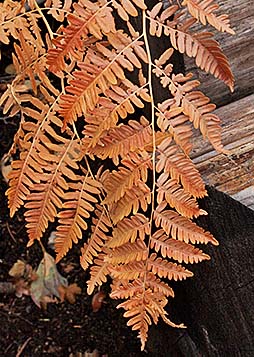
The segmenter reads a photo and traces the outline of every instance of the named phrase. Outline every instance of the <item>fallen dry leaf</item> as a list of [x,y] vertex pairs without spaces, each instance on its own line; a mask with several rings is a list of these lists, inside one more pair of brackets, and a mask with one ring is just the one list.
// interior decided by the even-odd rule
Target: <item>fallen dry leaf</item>
[[52,256],[45,252],[43,258],[40,263],[36,273],[38,277],[36,281],[32,282],[31,287],[31,296],[34,302],[37,306],[41,307],[41,301],[47,296],[51,298],[55,297],[60,298],[59,291],[59,286],[68,286],[67,280],[58,272],[55,262],[54,258]]
[[106,294],[102,291],[100,291],[95,294],[94,295],[92,299],[92,308],[93,312],[96,312],[100,310],[102,306],[102,304],[106,296]]
[[14,283],[15,287],[15,295],[18,297],[22,297],[24,295],[30,295],[30,285],[28,281],[27,282],[24,278],[20,278]]
[[35,271],[30,264],[28,264],[20,260],[17,260],[17,261],[12,267],[9,272],[9,275],[17,279],[23,277],[26,281],[31,282],[37,279],[37,275]]
[[26,263],[20,260],[17,260],[9,271],[9,275],[13,277],[18,278],[23,277],[25,272],[26,267]]
[[37,276],[31,265],[30,265],[19,259],[20,260],[17,260],[9,271],[9,275],[14,278],[13,281],[12,285],[14,286],[15,290],[15,294],[17,297],[21,297],[24,295],[30,295],[30,289],[31,283],[37,279]]
[[41,298],[40,302],[40,306],[43,310],[47,310],[47,304],[50,303],[57,303],[58,301],[56,297],[48,296],[47,295],[42,297]]
[[67,286],[59,286],[58,290],[59,290],[60,299],[63,303],[64,300],[66,300],[72,304],[74,304],[76,301],[76,295],[82,294],[81,293],[81,288],[75,283],[74,283]]
[[17,297],[21,297],[23,295],[30,295],[35,304],[39,307],[46,309],[48,303],[52,303],[67,301],[74,305],[76,299],[76,295],[81,294],[81,288],[76,283],[68,285],[67,279],[62,276],[58,271],[53,257],[45,251],[43,257],[36,271],[32,267],[32,266],[20,260],[17,261],[9,271],[9,275],[13,277],[15,281],[11,284],[15,287],[15,292]]

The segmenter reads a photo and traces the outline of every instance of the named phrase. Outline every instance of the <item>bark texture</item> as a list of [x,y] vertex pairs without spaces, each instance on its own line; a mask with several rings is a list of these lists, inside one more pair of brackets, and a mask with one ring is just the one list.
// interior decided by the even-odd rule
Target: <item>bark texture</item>
[[207,246],[204,250],[211,255],[211,260],[193,267],[194,278],[182,283],[178,282],[174,288],[176,297],[169,308],[170,317],[175,322],[183,322],[189,327],[185,330],[175,330],[163,325],[152,328],[148,345],[158,357],[171,356],[197,357],[201,356],[210,357],[235,356],[248,357],[254,356],[254,266],[253,262],[254,250],[254,212],[228,196],[212,188],[208,188],[209,197],[201,201],[202,208],[206,209],[209,215],[199,220],[199,224],[213,233],[220,243],[218,247]]

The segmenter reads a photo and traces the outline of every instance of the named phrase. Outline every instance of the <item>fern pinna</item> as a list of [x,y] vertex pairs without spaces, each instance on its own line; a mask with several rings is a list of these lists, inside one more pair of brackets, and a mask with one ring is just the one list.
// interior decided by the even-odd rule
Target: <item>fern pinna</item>
[[[152,322],[157,323],[160,317],[170,326],[185,327],[171,322],[165,308],[169,299],[175,295],[167,280],[182,280],[194,275],[181,264],[194,263],[209,259],[195,244],[219,244],[212,235],[195,224],[191,219],[207,213],[198,207],[197,199],[206,196],[205,185],[190,157],[193,128],[200,130],[204,138],[209,140],[216,150],[225,152],[221,142],[220,120],[213,112],[215,106],[198,88],[199,82],[189,74],[175,73],[171,60],[174,50],[194,58],[198,67],[220,79],[233,91],[234,81],[227,59],[210,32],[194,32],[191,28],[194,23],[209,24],[217,30],[233,34],[227,15],[218,15],[218,6],[214,0],[155,1],[135,0],[46,0],[40,7],[35,0],[21,1],[5,0],[0,6],[0,39],[4,44],[13,43],[13,63],[17,74],[0,100],[4,112],[13,115],[20,114],[20,125],[10,152],[16,152],[7,192],[11,217],[24,204],[29,244],[42,237],[50,222],[57,221],[55,248],[58,262],[80,238],[85,240],[81,256],[81,266],[92,273],[87,287],[89,295],[111,276],[111,298],[125,300],[117,306],[126,310],[124,314],[133,330],[137,330],[143,350],[148,336],[148,327]],[[156,53],[156,46],[152,46],[161,36],[165,37],[169,47],[162,53]],[[154,84],[157,80],[167,95],[165,100],[157,100]],[[53,16],[54,28],[49,27]]]

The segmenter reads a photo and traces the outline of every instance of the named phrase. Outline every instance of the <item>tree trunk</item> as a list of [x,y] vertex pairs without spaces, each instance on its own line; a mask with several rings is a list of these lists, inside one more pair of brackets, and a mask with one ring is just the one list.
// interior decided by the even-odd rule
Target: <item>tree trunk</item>
[[254,212],[228,196],[212,188],[208,188],[209,197],[201,201],[201,207],[205,209],[209,215],[199,219],[199,224],[212,233],[220,243],[219,247],[208,246],[203,249],[211,256],[211,260],[194,266],[194,277],[182,283],[177,283],[174,287],[176,297],[169,306],[169,316],[175,323],[184,322],[187,326],[187,330],[177,330],[161,324],[159,328],[155,326],[151,330],[148,345],[156,356],[179,356],[194,357],[203,356],[208,357],[227,356],[234,357],[239,356],[243,357],[254,356],[254,266],[253,262],[254,250]]

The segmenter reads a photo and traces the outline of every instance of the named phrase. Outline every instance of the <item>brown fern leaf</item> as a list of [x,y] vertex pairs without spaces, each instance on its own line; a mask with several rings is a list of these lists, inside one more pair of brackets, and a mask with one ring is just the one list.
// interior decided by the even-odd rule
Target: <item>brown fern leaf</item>
[[216,115],[211,113],[208,113],[201,116],[200,129],[202,133],[204,138],[208,138],[209,142],[213,145],[214,149],[221,153],[228,154],[231,152],[227,150],[223,147],[223,145],[221,139],[221,135],[222,129],[220,124],[221,122],[220,118]]
[[168,138],[172,139],[173,135],[169,132],[165,132],[157,131],[154,134],[154,142],[152,141],[149,143],[145,145],[144,149],[152,156],[154,151],[154,147],[158,146],[167,138]]
[[6,44],[10,44],[10,37],[17,39],[18,37],[17,29],[23,29],[27,33],[26,29],[29,25],[26,19],[22,16],[17,16],[25,13],[25,8],[23,3],[19,1],[5,1],[0,4],[0,24],[1,22],[0,31],[0,42]]
[[[57,73],[66,69],[66,64],[65,59],[75,60],[80,59],[85,45],[89,43],[89,38],[93,37],[98,40],[102,39],[105,34],[108,37],[110,33],[114,34],[116,31],[114,18],[112,15],[113,8],[111,6],[115,8],[120,16],[126,20],[129,18],[128,15],[137,16],[138,12],[132,2],[138,7],[142,9],[146,9],[146,6],[143,0],[137,0],[133,1],[128,0],[120,1],[104,1],[92,2],[88,0],[79,0],[78,2],[73,4],[74,11],[67,16],[68,26],[62,29],[62,33],[55,39],[53,41],[55,48],[50,50],[48,54],[48,58],[49,70],[55,73]],[[51,15],[55,16],[56,13],[51,11]],[[69,8],[68,2],[66,6],[67,12]]]
[[[41,18],[41,14],[37,14],[31,11],[32,12],[27,12],[27,19],[30,25],[30,30],[33,35],[34,38],[33,41],[29,40],[30,41],[37,45],[38,50],[42,51],[43,47],[45,46],[44,41],[43,41],[41,36],[42,36],[41,28],[38,23],[38,22]],[[19,33],[19,37],[20,39],[20,35]],[[32,8],[31,9],[32,11]]]
[[119,1],[113,0],[112,3],[112,5],[116,10],[118,14],[123,20],[128,22],[129,20],[129,15],[135,17],[139,16],[138,15],[138,12],[135,6],[139,7],[141,9],[145,10],[146,8],[146,6],[144,0],[120,0],[120,4]]
[[110,240],[109,233],[109,228],[111,227],[111,223],[107,215],[105,210],[100,205],[96,205],[95,215],[92,219],[91,235],[88,240],[81,249],[80,263],[83,269],[85,270],[92,264],[94,260],[102,250],[105,243]]
[[70,0],[64,0],[64,2],[60,0],[46,0],[45,4],[45,8],[48,8],[48,14],[52,15],[58,22],[63,22],[65,18],[66,13],[70,12],[72,1]]
[[108,204],[116,202],[125,195],[127,189],[130,189],[140,181],[146,182],[148,175],[148,169],[152,168],[151,156],[145,152],[138,154],[133,152],[129,154],[126,158],[121,161],[122,166],[120,166],[118,171],[114,171],[108,175],[106,179],[103,182],[104,188],[106,193],[106,197],[103,202],[106,204]]
[[55,39],[52,41],[55,47],[49,50],[47,59],[50,71],[57,73],[66,69],[66,64],[65,59],[66,57],[71,60],[77,60],[82,58],[81,52],[84,50],[84,46],[89,35],[93,36],[97,39],[102,39],[103,33],[114,32],[116,31],[115,26],[114,19],[112,15],[112,9],[104,4],[103,5],[98,2],[94,3],[88,0],[81,0],[73,5],[74,11],[67,16],[68,26],[62,29],[62,33]]
[[24,79],[28,77],[31,83],[31,86],[34,93],[37,94],[37,87],[36,76],[43,80],[45,77],[46,64],[45,57],[46,52],[44,48],[39,46],[40,44],[38,40],[38,45],[36,48],[33,43],[29,43],[23,36],[22,32],[21,30],[19,34],[20,46],[14,43],[14,47],[16,55],[13,54],[13,61],[16,71],[17,75]]
[[112,266],[110,269],[110,273],[112,277],[118,281],[128,281],[136,279],[143,277],[146,271],[145,262],[146,261],[135,261],[127,264],[121,265]]
[[[228,153],[228,151],[224,149],[221,140],[221,134],[220,121],[219,117],[211,113],[216,107],[214,104],[210,103],[210,99],[200,91],[193,91],[200,83],[196,80],[188,80],[193,76],[189,75],[185,76],[179,74],[172,76],[170,87],[171,94],[174,96],[174,99],[169,99],[158,105],[160,111],[158,115],[158,125],[164,131],[169,129],[173,134],[173,136],[177,144],[188,154],[191,147],[190,140],[192,133],[189,127],[178,125],[184,123],[189,119],[192,122],[195,129],[199,128],[204,138],[208,137],[208,139],[216,150],[223,153]],[[181,131],[177,133],[177,128]]]
[[183,108],[183,113],[189,117],[191,122],[193,122],[194,128],[199,128],[204,138],[208,137],[210,142],[216,150],[223,153],[227,153],[227,151],[223,149],[223,146],[221,140],[221,133],[220,120],[218,116],[211,113],[216,107],[214,104],[210,103],[210,99],[201,92],[199,91],[192,91],[185,94],[182,99],[181,105]]
[[129,218],[125,218],[117,224],[117,225],[113,230],[113,235],[112,239],[108,242],[107,246],[110,248],[114,248],[119,247],[128,242],[134,243],[138,239],[144,242],[145,235],[150,233],[150,225],[147,217],[139,213],[136,214],[136,215]]
[[[140,293],[142,293],[144,284],[142,279],[136,279],[131,283],[123,280],[120,282],[115,282],[111,285],[112,289],[110,296],[111,298],[120,299],[127,299]],[[152,273],[148,273],[146,279],[145,284],[147,289],[151,288],[150,289],[155,292],[161,292],[164,296],[169,297],[169,296],[174,297],[174,293],[172,289],[167,284],[163,282]]]
[[165,234],[163,230],[159,230],[152,235],[150,242],[150,248],[155,250],[157,254],[159,251],[164,259],[167,257],[176,260],[180,263],[184,262],[185,264],[191,263],[191,264],[200,262],[204,260],[208,260],[211,258],[207,254],[203,253],[200,249],[196,248],[191,245],[181,241],[174,239],[170,238]]
[[175,263],[169,262],[165,259],[160,258],[162,257],[157,257],[156,253],[152,253],[148,259],[147,263],[149,271],[150,270],[153,274],[157,274],[161,279],[163,277],[172,280],[172,279],[176,281],[179,280],[184,280],[189,277],[193,277],[193,273],[189,271],[180,265],[179,265]]
[[209,242],[215,245],[218,245],[218,241],[213,237],[211,233],[207,232],[202,228],[198,226],[190,220],[180,215],[172,210],[164,210],[164,205],[158,206],[154,213],[154,217],[156,228],[161,226],[167,235],[172,236],[172,238],[188,243],[191,242],[192,244],[199,243],[207,244]]
[[136,214],[140,208],[144,211],[147,211],[148,207],[151,202],[151,190],[144,182],[140,181],[137,185],[133,186],[131,189],[127,189],[123,197],[115,203],[109,206],[109,213],[112,220],[114,224],[116,224],[131,213]]
[[190,14],[204,25],[208,23],[207,22],[219,31],[223,32],[227,32],[230,34],[235,34],[235,32],[231,29],[229,21],[228,15],[223,14],[218,16],[213,12],[218,9],[219,9],[219,5],[214,2],[214,0],[184,0],[181,5],[187,6],[188,10]]
[[226,57],[223,53],[217,41],[213,40],[213,34],[209,32],[205,32],[193,34],[188,33],[188,29],[196,20],[190,19],[175,29],[176,21],[166,20],[177,11],[178,7],[174,5],[167,10],[167,14],[163,17],[163,12],[160,17],[155,18],[149,17],[150,21],[150,34],[159,37],[164,33],[166,36],[170,36],[172,46],[181,53],[185,53],[190,57],[194,57],[197,65],[199,67],[203,70],[212,74],[217,78],[225,82],[229,87],[231,91],[233,91],[234,85],[234,78],[230,68],[230,66]]
[[159,292],[163,294],[164,296],[169,297],[174,297],[174,292],[172,288],[166,283],[162,281],[158,278],[152,272],[148,272],[146,276],[146,278],[145,283],[147,288],[149,288],[156,293]]
[[141,279],[136,279],[132,282],[125,281],[119,282],[115,282],[111,285],[112,291],[110,295],[111,298],[116,299],[127,299],[138,294],[143,292],[143,287],[142,285],[143,283]]
[[84,115],[89,111],[93,111],[99,100],[99,93],[105,93],[113,85],[117,85],[119,80],[125,80],[124,68],[132,72],[136,68],[142,68],[139,58],[146,61],[145,53],[141,46],[143,42],[136,41],[119,31],[110,35],[107,35],[109,42],[115,49],[110,50],[105,46],[98,42],[95,49],[89,48],[83,62],[77,62],[80,70],[72,72],[74,79],[70,80],[69,84],[66,88],[67,94],[61,96],[60,108],[59,112],[64,118],[65,124],[74,122],[79,116]]
[[[182,92],[181,105],[183,108],[183,113],[188,116],[193,125],[196,130],[200,127],[200,121],[203,114],[211,112],[215,110],[216,106],[215,104],[210,103],[210,99],[206,96],[200,91],[193,91],[192,89],[196,87],[200,84],[199,81],[193,80],[195,81],[189,81],[182,85],[178,84],[177,85],[177,89],[176,93],[172,94],[180,97],[180,92]],[[177,76],[173,78],[174,83],[177,83]]]
[[[55,246],[58,262],[84,234],[86,240],[81,251],[80,264],[85,269],[90,268],[90,278],[88,282],[88,295],[107,280],[108,274],[112,280],[112,298],[126,299],[117,308],[124,307],[129,326],[138,331],[143,350],[147,339],[149,325],[156,324],[160,318],[172,327],[185,327],[169,321],[165,308],[169,297],[174,297],[174,292],[165,280],[183,280],[193,275],[182,263],[197,263],[210,258],[193,244],[219,244],[212,234],[197,226],[191,219],[207,213],[198,207],[197,198],[207,195],[204,182],[189,156],[192,146],[192,128],[199,129],[218,151],[223,151],[219,118],[211,112],[216,108],[204,94],[197,90],[199,82],[192,79],[192,74],[175,74],[171,58],[175,50],[194,58],[199,67],[225,82],[233,90],[234,80],[227,59],[210,32],[192,33],[190,29],[197,19],[203,24],[210,24],[220,31],[232,33],[227,16],[215,14],[218,7],[213,0],[183,0],[182,4],[187,8],[182,11],[180,1],[154,1],[155,6],[144,0],[46,0],[40,6],[35,0],[21,1],[5,0],[0,6],[0,42],[14,44],[13,62],[16,69],[16,76],[0,99],[4,112],[13,115],[20,113],[21,121],[12,149],[20,158],[13,160],[8,194],[11,217],[21,205],[25,205],[25,217],[30,245],[41,238],[50,223],[58,218]],[[155,59],[156,48],[150,37],[167,35],[172,45]],[[154,85],[155,81],[170,97],[158,104]],[[41,22],[48,33],[44,36],[41,32]],[[188,11],[193,18],[180,17]],[[49,19],[54,19],[54,29],[50,28]],[[62,93],[52,85],[54,80]],[[141,115],[148,112],[148,120]],[[104,165],[97,165],[99,159]],[[92,172],[98,168],[98,175]]]
[[190,158],[179,150],[178,146],[172,144],[171,139],[167,138],[159,145],[157,149],[158,155],[158,160],[156,166],[156,171],[160,173],[163,169],[165,172],[170,174],[171,178],[176,180],[179,183],[179,179],[185,191],[189,193],[195,197],[203,197],[207,194],[205,188],[203,181],[198,171],[193,163]]
[[130,318],[127,324],[128,326],[132,326],[132,330],[139,330],[138,336],[141,340],[141,350],[144,350],[146,339],[147,341],[148,327],[153,321],[156,325],[160,316],[169,324],[169,325],[182,328],[186,326],[182,325],[176,325],[166,318],[167,312],[163,309],[167,303],[167,299],[164,294],[158,292],[154,292],[149,289],[144,289],[143,287],[143,292],[135,295],[130,298],[126,301],[118,305],[117,308],[123,308],[127,311],[124,313],[124,317]]
[[86,124],[83,132],[82,133],[84,136],[84,140],[83,138],[84,145],[87,149],[95,147],[96,145],[100,143],[100,138],[104,136],[104,133],[110,129],[115,128],[118,121],[118,113],[114,110],[116,106],[109,98],[99,98],[98,104],[96,106],[93,110],[88,112],[85,118]]
[[84,177],[77,177],[78,182],[70,183],[68,192],[65,192],[63,198],[64,202],[61,210],[58,214],[58,221],[59,225],[57,226],[55,244],[55,250],[57,254],[56,258],[56,262],[59,262],[67,253],[72,247],[73,243],[77,243],[82,237],[82,230],[87,230],[87,224],[86,220],[89,218],[90,214],[94,209],[94,204],[98,202],[96,197],[100,192],[100,183],[87,175]]
[[[37,179],[39,182],[34,183],[27,198],[25,217],[27,222],[27,229],[30,241],[28,245],[31,245],[35,239],[40,239],[48,226],[48,222],[53,222],[57,215],[57,209],[61,209],[63,205],[64,190],[68,189],[69,187],[67,180],[76,180],[76,175],[73,171],[73,169],[78,169],[77,161],[80,159],[80,145],[79,141],[72,139],[69,140],[57,135],[51,127],[46,129],[48,134],[50,133],[59,144],[52,144],[47,135],[40,135],[44,146],[45,153],[41,152],[39,156],[42,166],[46,169],[41,177],[37,174]],[[50,154],[50,150],[54,150],[54,154]]]
[[186,115],[182,114],[183,108],[181,107],[174,107],[175,102],[173,99],[169,99],[158,105],[158,111],[156,112],[157,118],[157,124],[160,129],[164,132],[168,131],[172,134],[173,138],[177,145],[183,150],[185,154],[189,154],[192,148],[192,142],[191,142],[193,134],[191,127],[188,123],[189,119]]
[[135,152],[140,152],[147,144],[151,142],[152,138],[152,130],[149,121],[142,116],[139,123],[138,121],[130,120],[127,125],[120,125],[120,126],[110,130],[105,136],[100,139],[100,144],[97,144],[91,151],[92,154],[95,155],[101,159],[111,158],[114,164],[118,166],[119,160],[119,156],[122,158],[126,157],[128,153]]
[[115,127],[118,121],[119,117],[125,119],[128,114],[133,114],[135,111],[134,105],[139,108],[145,107],[143,101],[150,101],[151,99],[147,92],[147,88],[138,88],[125,79],[124,83],[128,83],[129,86],[125,89],[117,86],[113,86],[104,93],[109,97],[107,98],[101,97],[95,109],[87,114],[85,118],[86,123],[87,123],[83,132],[85,137],[84,142],[87,142],[87,148],[93,147],[98,144],[105,131]]
[[90,280],[88,280],[87,285],[88,286],[87,291],[90,296],[93,292],[96,286],[100,286],[107,281],[107,275],[109,275],[110,271],[110,263],[108,263],[105,259],[107,256],[107,254],[103,252],[98,255],[98,256],[94,261],[94,263],[90,270]]
[[13,116],[20,112],[23,114],[23,109],[22,107],[24,103],[28,103],[33,100],[34,100],[32,95],[28,93],[30,89],[29,88],[26,84],[22,84],[24,82],[19,79],[18,81],[12,84],[7,84],[7,88],[6,90],[2,95],[0,99],[0,106],[3,106],[3,114],[7,114],[12,117]]
[[119,264],[122,263],[126,264],[134,261],[137,262],[142,260],[146,260],[148,257],[148,250],[146,245],[143,240],[139,239],[137,239],[134,244],[129,242],[122,245],[113,249],[107,258],[104,258],[108,261],[113,265]]
[[197,217],[202,214],[204,214],[207,212],[200,210],[197,202],[195,198],[194,198],[180,186],[176,180],[170,178],[168,173],[162,173],[159,177],[157,181],[157,185],[158,189],[157,190],[158,194],[157,197],[157,201],[160,205],[164,200],[169,204],[171,208],[175,208],[177,212],[186,217],[189,218]]
[[148,326],[152,324],[152,321],[146,309],[155,316],[155,322],[158,318],[154,311],[150,307],[148,296],[142,292],[137,294],[128,300],[118,305],[117,308],[123,308],[128,311],[124,312],[124,317],[130,318],[126,326],[131,326],[133,330],[139,330],[138,336],[141,341],[141,350],[144,350],[145,345],[148,335]]
[[[38,122],[26,121],[22,121],[19,131],[19,145],[21,149],[20,155],[20,159],[13,161],[12,166],[13,170],[10,175],[9,189],[7,191],[11,218],[18,208],[23,204],[29,193],[29,189],[36,183],[40,182],[41,175],[44,173],[44,169],[48,167],[48,165],[45,161],[42,153],[39,153],[42,149],[41,143],[44,139],[44,132],[47,130],[51,132],[50,122],[57,126],[61,126],[62,124],[60,120],[51,112],[54,105],[50,106],[41,102],[41,101],[30,95],[26,95],[26,101],[31,103],[37,110],[26,107],[22,107],[22,113],[28,117],[33,118]],[[46,138],[46,145],[50,141]],[[58,141],[63,142],[63,138]],[[44,150],[48,151],[47,146]]]

